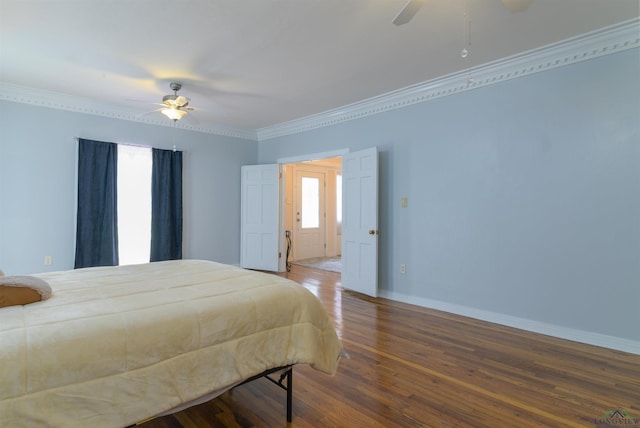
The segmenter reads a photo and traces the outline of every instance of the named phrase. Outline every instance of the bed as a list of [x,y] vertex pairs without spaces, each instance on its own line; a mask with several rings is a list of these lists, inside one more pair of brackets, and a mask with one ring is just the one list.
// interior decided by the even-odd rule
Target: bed
[[49,283],[53,291],[50,299],[26,305],[0,308],[0,427],[124,427],[208,399],[246,380],[276,369],[304,363],[326,374],[334,374],[343,348],[325,311],[315,296],[298,284],[278,276],[200,260],[180,260],[129,266],[89,268],[35,275]]

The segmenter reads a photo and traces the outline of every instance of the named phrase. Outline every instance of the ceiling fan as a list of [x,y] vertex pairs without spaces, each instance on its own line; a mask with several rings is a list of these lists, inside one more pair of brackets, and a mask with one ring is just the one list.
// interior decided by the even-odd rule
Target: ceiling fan
[[162,105],[165,106],[158,110],[163,114],[175,122],[183,118],[187,113],[189,111],[195,110],[194,108],[189,106],[189,99],[176,93],[182,88],[182,83],[170,82],[170,87],[174,92],[174,94],[165,95],[162,99]]
[[[393,20],[392,23],[398,26],[408,23],[420,9],[427,0],[408,0],[407,2]],[[503,4],[510,12],[514,13],[523,11],[527,9],[533,0],[500,0]]]

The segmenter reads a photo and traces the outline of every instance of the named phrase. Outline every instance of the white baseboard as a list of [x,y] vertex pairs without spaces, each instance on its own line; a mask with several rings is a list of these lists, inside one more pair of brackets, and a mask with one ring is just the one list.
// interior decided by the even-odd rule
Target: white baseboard
[[628,339],[564,327],[537,321],[512,316],[445,302],[397,293],[392,291],[380,290],[380,297],[428,308],[447,312],[520,329],[564,339],[640,355],[640,342]]

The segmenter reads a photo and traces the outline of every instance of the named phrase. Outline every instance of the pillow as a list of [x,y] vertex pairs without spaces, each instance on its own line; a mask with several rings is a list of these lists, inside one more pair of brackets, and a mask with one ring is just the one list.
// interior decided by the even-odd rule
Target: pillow
[[15,305],[22,305],[48,299],[52,295],[52,290],[49,284],[43,279],[32,276],[0,276],[0,308]]

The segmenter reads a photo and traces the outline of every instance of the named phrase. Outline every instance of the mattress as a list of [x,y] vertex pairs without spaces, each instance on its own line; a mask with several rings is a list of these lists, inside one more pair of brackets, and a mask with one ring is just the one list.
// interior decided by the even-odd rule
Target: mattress
[[324,373],[333,374],[337,367],[342,347],[331,322],[318,299],[301,285],[278,276],[200,260],[180,260],[129,266],[89,268],[36,275],[51,284],[54,295],[48,300],[23,306],[0,308],[0,427],[122,427],[152,417],[216,391],[224,389],[271,368],[305,363]]

